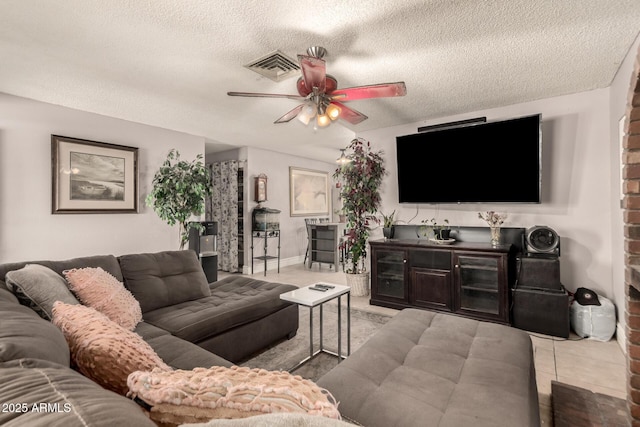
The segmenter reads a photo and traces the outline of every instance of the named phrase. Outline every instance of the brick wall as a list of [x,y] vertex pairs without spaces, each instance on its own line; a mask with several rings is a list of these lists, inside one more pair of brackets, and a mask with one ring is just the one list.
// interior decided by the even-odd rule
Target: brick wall
[[622,159],[623,169],[624,212],[625,260],[626,316],[627,331],[628,379],[628,391],[627,398],[632,425],[640,427],[640,51],[636,61],[628,98]]

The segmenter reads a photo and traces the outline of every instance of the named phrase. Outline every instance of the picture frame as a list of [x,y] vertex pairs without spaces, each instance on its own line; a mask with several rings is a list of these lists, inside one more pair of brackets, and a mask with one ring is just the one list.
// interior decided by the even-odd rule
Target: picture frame
[[52,196],[52,214],[117,213],[138,213],[138,148],[51,134]]
[[289,167],[290,196],[290,216],[314,216],[329,215],[330,209],[330,194],[329,173],[327,172],[293,167]]

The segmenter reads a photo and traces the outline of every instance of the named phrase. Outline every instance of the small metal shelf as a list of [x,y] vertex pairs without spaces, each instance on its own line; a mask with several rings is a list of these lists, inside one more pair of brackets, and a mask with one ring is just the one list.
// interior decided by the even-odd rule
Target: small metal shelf
[[[280,230],[254,231],[252,233],[251,256],[251,274],[254,274],[254,260],[264,261],[264,276],[266,276],[267,268],[267,261],[273,259],[277,259],[277,268],[278,274],[280,269]],[[269,240],[271,239],[277,239],[277,255],[268,255]],[[256,238],[258,241],[263,240],[263,249],[264,251],[263,255],[258,255],[254,256],[254,248]]]

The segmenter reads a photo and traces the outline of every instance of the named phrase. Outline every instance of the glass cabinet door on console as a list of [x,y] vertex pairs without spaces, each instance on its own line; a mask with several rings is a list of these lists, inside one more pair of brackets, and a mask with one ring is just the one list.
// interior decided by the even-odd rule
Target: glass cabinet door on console
[[372,278],[373,283],[371,289],[372,299],[378,299],[393,302],[404,303],[408,303],[406,272],[406,253],[404,250],[382,249],[372,248],[372,267],[373,271]]
[[507,259],[506,255],[482,255],[460,252],[454,252],[455,275],[457,283],[457,310],[489,319],[504,320],[508,319],[506,311],[506,288],[505,275]]

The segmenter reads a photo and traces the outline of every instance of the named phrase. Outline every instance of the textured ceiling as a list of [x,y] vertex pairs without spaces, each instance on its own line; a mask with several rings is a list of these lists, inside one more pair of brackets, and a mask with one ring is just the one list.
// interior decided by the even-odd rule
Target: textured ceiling
[[[396,0],[326,1],[286,0],[152,0],[0,0],[0,91],[33,99],[206,137],[211,148],[250,145],[332,162],[356,132],[610,86],[620,64],[640,30],[640,0]],[[326,47],[327,72],[337,78],[339,88],[377,83],[406,81],[406,97],[355,101],[347,104],[370,117],[360,125],[334,125],[315,131],[297,121],[276,125],[272,122],[298,103],[287,99],[233,98],[226,95],[227,91],[265,92],[295,94],[295,78],[276,83],[242,66],[277,49],[294,58],[312,44]]]

